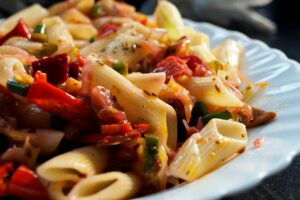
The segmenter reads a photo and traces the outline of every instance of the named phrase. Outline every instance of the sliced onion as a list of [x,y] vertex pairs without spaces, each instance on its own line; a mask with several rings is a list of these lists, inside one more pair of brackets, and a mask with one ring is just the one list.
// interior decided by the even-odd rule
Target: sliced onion
[[32,144],[32,145],[36,146],[40,148],[40,154],[43,155],[48,155],[54,152],[57,148],[64,136],[64,134],[63,132],[50,129],[38,129],[35,133],[31,134],[29,134],[30,136],[30,140]]

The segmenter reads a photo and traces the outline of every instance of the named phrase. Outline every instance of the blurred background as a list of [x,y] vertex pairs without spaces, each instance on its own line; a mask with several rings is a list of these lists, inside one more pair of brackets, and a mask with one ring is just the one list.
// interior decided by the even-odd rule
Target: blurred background
[[[184,17],[192,19],[196,21],[204,21],[214,23],[229,29],[240,31],[253,38],[262,40],[272,47],[282,50],[290,58],[300,62],[300,12],[297,0],[206,0],[170,0],[179,7]],[[235,195],[226,197],[222,200],[237,200],[241,199],[246,200],[267,200],[271,199],[278,200],[300,200],[300,156],[297,156],[288,168],[281,172],[266,179],[260,184],[249,191],[245,191]],[[58,0],[0,0],[0,17],[4,18],[21,9],[33,3],[38,2],[45,6],[50,6]],[[140,11],[147,14],[151,14],[156,4],[157,0],[125,0],[125,2],[132,4]]]

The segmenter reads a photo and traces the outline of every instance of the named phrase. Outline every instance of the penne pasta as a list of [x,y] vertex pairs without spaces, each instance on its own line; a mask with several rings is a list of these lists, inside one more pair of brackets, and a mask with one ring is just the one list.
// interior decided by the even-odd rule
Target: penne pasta
[[67,24],[67,27],[69,31],[73,37],[74,39],[83,40],[89,40],[93,37],[97,35],[98,31],[91,25],[89,24]]
[[241,59],[242,55],[243,52],[239,43],[233,40],[228,40],[216,47],[213,51],[214,54],[218,60],[223,66],[224,69],[223,69],[226,73],[228,77],[228,80],[231,81],[237,85],[241,85],[241,81],[239,77],[239,67],[241,63]]
[[72,37],[65,24],[61,19],[62,18],[55,16],[57,17],[52,17],[44,19],[42,22],[46,25],[46,29],[47,33],[48,43],[52,43],[58,45],[59,47],[62,46],[67,43],[70,44],[74,46],[74,42]]
[[26,73],[25,69],[23,65],[18,59],[12,58],[6,58],[8,57],[1,58],[0,56],[0,84],[6,87],[7,81],[14,76],[14,72],[17,72]]
[[17,24],[18,20],[22,18],[30,27],[33,27],[39,23],[42,19],[46,18],[49,14],[47,10],[40,5],[39,4],[35,4],[13,15],[8,18],[3,22],[0,25],[0,36],[4,35],[13,29],[16,24]]
[[140,73],[131,73],[125,77],[131,81],[134,85],[141,89],[153,94],[158,95],[164,86],[164,85],[166,78],[166,74],[164,73],[148,73],[144,74]]
[[73,150],[55,157],[49,160],[38,167],[37,170],[38,175],[47,181],[57,182],[60,181],[76,181],[80,180],[84,176],[90,176],[102,172],[105,168],[108,161],[109,155],[109,148],[100,148],[93,146],[89,146]]
[[173,40],[177,40],[184,35],[184,24],[181,15],[178,10],[174,5],[167,1],[159,1],[158,6],[157,6],[154,14],[155,20],[158,26],[162,28],[165,28],[168,32],[168,33]]
[[168,174],[175,177],[180,178],[187,181],[191,181],[196,179],[223,164],[227,159],[244,150],[246,146],[247,142],[247,132],[245,126],[243,124],[229,120],[213,119],[201,130],[201,132],[193,134],[190,138],[186,140],[182,147],[179,150],[173,161],[172,161],[170,165]]
[[77,9],[75,8],[73,8],[66,11],[62,14],[61,15],[62,20],[66,22],[66,23],[79,24],[90,24],[91,22],[91,20],[85,15]]
[[216,60],[216,58],[210,50],[208,45],[204,43],[200,45],[192,46],[190,48],[190,52],[191,54],[196,56],[200,58],[204,63],[208,63],[212,62]]
[[189,89],[190,94],[196,97],[198,101],[201,101],[208,105],[212,106],[223,107],[241,107],[243,106],[243,102],[229,89],[223,84],[222,80],[218,77],[194,77],[192,78],[188,78],[178,79],[179,83],[183,85],[188,91]]
[[98,175],[92,176],[82,180],[78,183],[75,186],[68,195],[68,200],[113,200],[128,199],[134,196],[139,190],[141,186],[141,182],[138,176],[133,174],[128,173],[114,172],[108,172]]
[[[159,138],[162,145],[166,145],[168,138],[173,138],[168,141],[168,143],[172,149],[176,143],[176,128],[168,130],[167,120],[167,116],[171,115],[176,116],[174,109],[170,106],[158,98],[142,91],[135,86],[128,80],[123,76],[108,66],[102,63],[92,56],[88,57],[89,65],[91,65],[92,83],[92,88],[99,85],[108,89],[109,89],[116,98],[118,103],[124,110],[129,120],[132,121],[143,120],[149,123],[155,135]],[[174,120],[172,124],[174,128],[177,123],[175,120],[176,117],[171,118],[171,120]]]

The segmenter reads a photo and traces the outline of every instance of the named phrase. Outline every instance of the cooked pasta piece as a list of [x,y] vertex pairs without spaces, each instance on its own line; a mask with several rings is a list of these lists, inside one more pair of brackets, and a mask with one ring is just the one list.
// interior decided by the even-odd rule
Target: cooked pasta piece
[[23,65],[18,59],[5,57],[3,58],[0,57],[0,84],[1,84],[6,87],[7,81],[14,76],[14,72],[17,72],[26,73],[25,69]]
[[183,180],[190,181],[194,180],[223,164],[226,160],[245,149],[247,142],[247,133],[245,125],[241,123],[229,120],[213,119],[202,129],[201,132],[193,134],[190,138],[186,140],[171,163],[169,169],[168,175],[183,179]]
[[39,53],[42,49],[43,48],[43,44],[39,42],[37,42],[31,41],[26,38],[20,37],[11,37],[11,38],[7,40],[4,44],[7,45],[17,47],[24,50],[29,53],[31,54],[35,54]]
[[190,54],[197,56],[205,63],[209,63],[217,60],[216,59],[216,58],[210,50],[208,45],[204,43],[200,45],[191,46],[190,49]]
[[226,73],[228,77],[228,80],[231,81],[237,85],[241,85],[241,81],[239,77],[239,67],[241,63],[241,59],[243,51],[239,43],[235,41],[230,39],[231,40],[228,40],[216,47],[213,51],[214,54],[218,60],[223,65],[224,69],[223,69]]
[[62,19],[67,23],[73,23],[78,24],[76,23],[83,24],[90,24],[91,22],[91,20],[85,15],[77,9],[75,8],[71,8],[73,9],[70,9],[64,12],[61,16]]
[[190,43],[193,47],[194,46],[205,44],[209,47],[210,43],[209,45],[209,40],[208,36],[204,33],[197,31],[190,27],[184,27],[184,33],[188,38],[190,41]]
[[55,182],[60,181],[76,181],[80,180],[84,176],[89,176],[94,175],[103,171],[108,161],[109,155],[109,149],[104,147],[100,148],[93,146],[89,146],[87,147],[79,148],[57,156],[47,161],[37,168],[37,172],[39,176],[46,180]]
[[85,13],[87,13],[91,10],[95,3],[95,0],[76,0],[73,2],[76,2],[76,8],[81,11]]
[[130,73],[130,74],[126,76],[134,85],[143,90],[153,94],[158,95],[162,88],[163,88],[166,78],[166,74],[164,73],[148,73],[144,74],[140,73]]
[[39,4],[35,4],[11,16],[1,23],[0,28],[0,36],[3,35],[4,35],[13,29],[17,23],[20,18],[21,18],[31,27],[33,27],[39,23],[42,19],[46,18],[49,14],[47,10],[40,5]]
[[[159,138],[162,145],[166,145],[167,141],[169,146],[173,149],[176,145],[177,135],[177,128],[175,128],[177,123],[176,114],[173,108],[155,96],[144,92],[133,85],[130,81],[110,67],[102,63],[94,57],[90,56],[88,58],[89,63],[87,65],[91,65],[92,83],[91,88],[95,87],[99,85],[109,89],[116,98],[118,103],[124,110],[127,116],[130,121],[134,122],[138,120],[143,120],[149,123],[155,135]],[[168,130],[167,122],[171,124],[173,128]],[[167,121],[167,117],[173,122]],[[176,116],[174,117],[168,117],[170,116]]]
[[165,28],[170,36],[173,40],[177,40],[184,35],[184,24],[181,15],[176,7],[171,3],[167,1],[159,1],[154,14],[155,19],[158,26],[162,28]]
[[90,40],[92,37],[96,36],[98,32],[97,31],[91,24],[67,24],[67,27],[72,36],[76,39],[83,40]]
[[211,77],[196,77],[190,78],[178,79],[179,83],[183,85],[186,89],[188,89],[191,95],[196,97],[198,100],[203,102],[209,106],[226,107],[241,107],[243,106],[243,102],[229,89],[223,84],[222,80],[218,77],[213,76]]
[[74,42],[72,37],[65,24],[60,17],[54,16],[56,17],[53,17],[47,18],[42,21],[46,26],[47,37],[48,39],[48,43],[52,43],[58,45],[59,47],[65,44],[66,43],[68,43],[74,46]]
[[50,182],[48,186],[48,192],[51,199],[58,200],[68,200],[65,190],[68,189],[72,188],[76,183],[74,182],[68,182],[64,181],[62,182]]
[[141,187],[141,182],[138,176],[130,173],[114,172],[108,172],[106,173],[92,176],[82,180],[72,189],[68,195],[68,200],[113,200],[128,199],[134,196],[138,192]]

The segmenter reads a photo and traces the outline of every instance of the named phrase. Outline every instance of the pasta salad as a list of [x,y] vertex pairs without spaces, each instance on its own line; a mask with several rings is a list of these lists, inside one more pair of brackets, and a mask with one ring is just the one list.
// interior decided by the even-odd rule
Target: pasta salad
[[0,25],[0,197],[14,197],[33,200],[37,199],[74,200],[126,199],[146,195],[196,180],[224,164],[245,151],[247,143],[247,128],[265,124],[276,118],[276,114],[253,107],[246,103],[265,87],[267,83],[251,83],[241,72],[243,65],[243,47],[236,41],[230,39],[211,49],[208,36],[185,25],[177,8],[168,1],[159,1],[152,18],[139,13],[131,5],[112,0],[68,0],[56,4],[47,9],[37,3],[7,18]]

